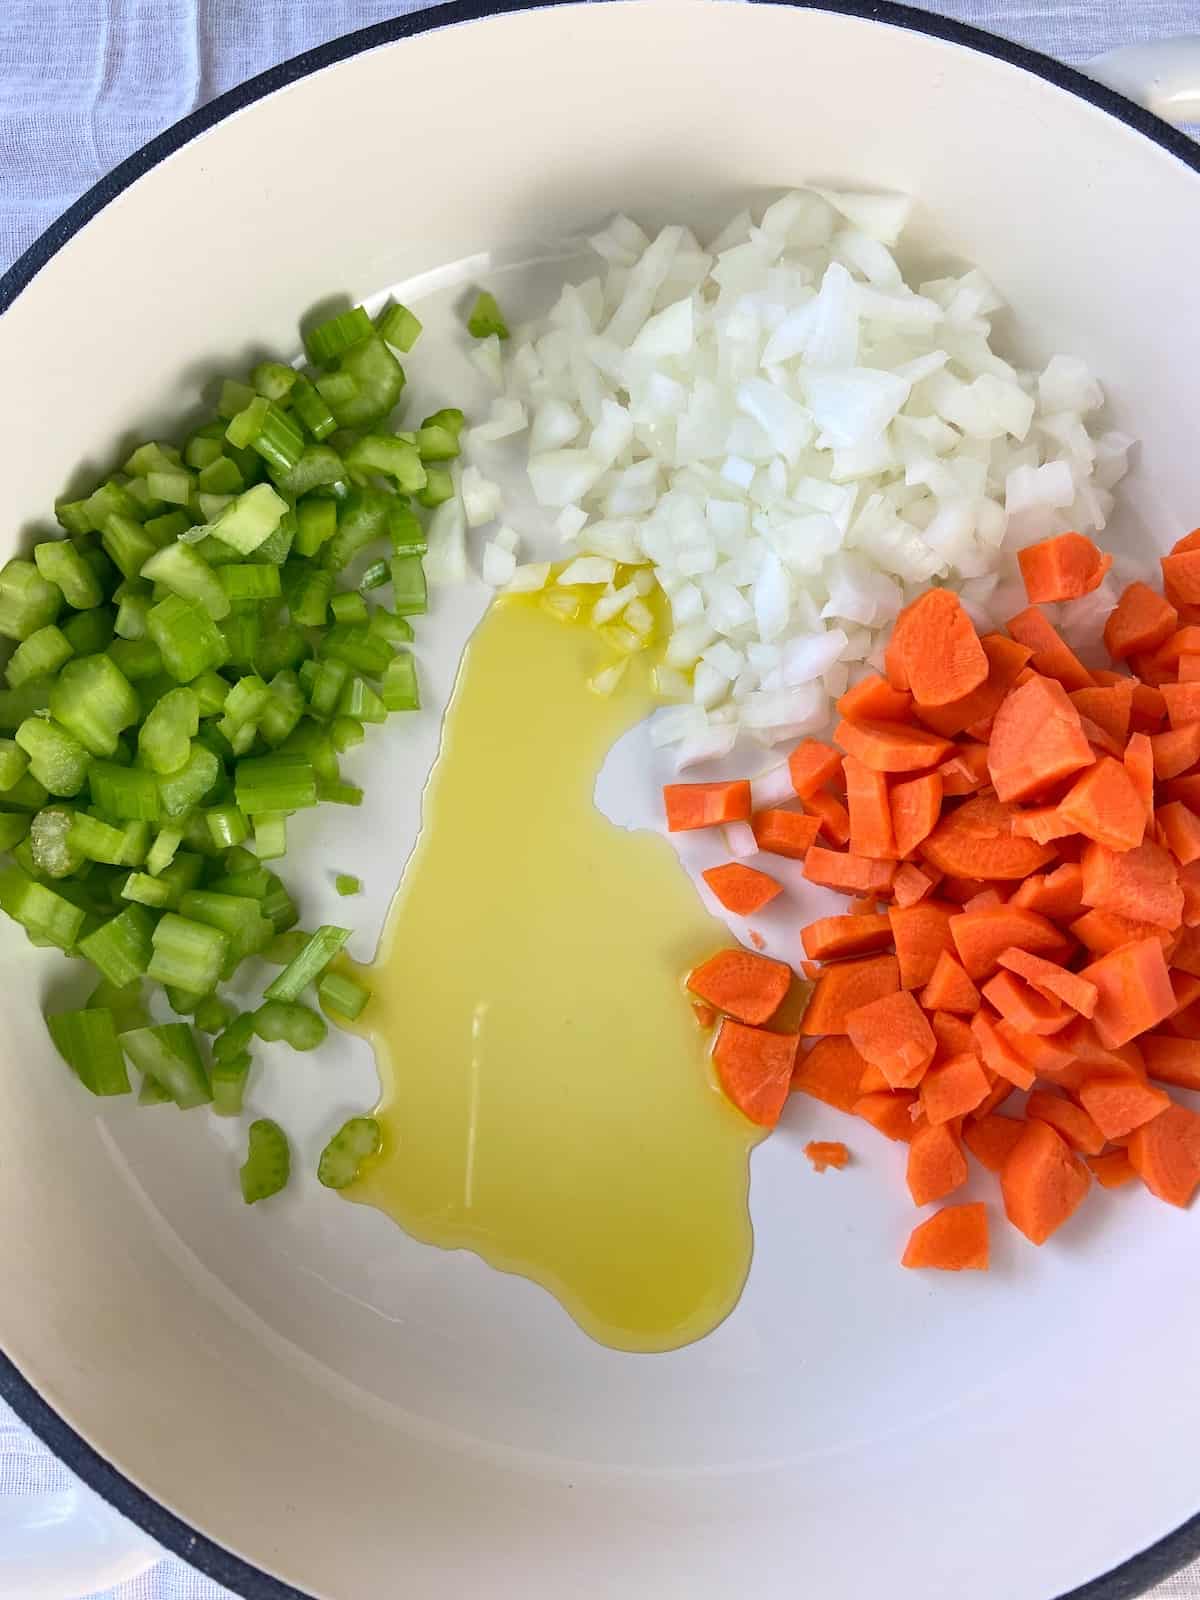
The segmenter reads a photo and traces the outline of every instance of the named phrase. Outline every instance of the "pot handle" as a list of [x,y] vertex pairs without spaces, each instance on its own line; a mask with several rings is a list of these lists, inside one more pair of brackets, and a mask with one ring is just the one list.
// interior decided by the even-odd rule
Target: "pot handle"
[[64,1490],[26,1495],[0,1496],[0,1600],[74,1600],[137,1578],[163,1558],[155,1543],[77,1480]]
[[1183,36],[1118,47],[1091,60],[1082,69],[1086,74],[1147,109],[1170,124],[1200,123],[1200,35]]

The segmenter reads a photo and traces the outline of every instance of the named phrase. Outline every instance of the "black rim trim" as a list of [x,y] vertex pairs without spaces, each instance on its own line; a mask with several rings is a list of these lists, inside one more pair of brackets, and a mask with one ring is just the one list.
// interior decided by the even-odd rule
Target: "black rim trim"
[[[449,0],[444,4],[354,31],[285,61],[230,90],[178,122],[123,161],[63,213],[0,278],[0,313],[4,312],[44,266],[104,207],[173,153],[237,111],[320,70],[377,47],[456,24],[574,2],[568,0]],[[72,1472],[163,1547],[246,1600],[314,1600],[309,1595],[237,1557],[175,1516],[111,1465],[43,1400],[33,1385],[0,1350],[0,1396]],[[1022,69],[1110,114],[1200,173],[1200,146],[1147,111],[1069,67],[1031,49],[954,20],[884,0],[756,0],[874,21],[956,44]],[[1110,1572],[1063,1595],[1056,1600],[1131,1600],[1200,1555],[1200,1512],[1188,1522]]]

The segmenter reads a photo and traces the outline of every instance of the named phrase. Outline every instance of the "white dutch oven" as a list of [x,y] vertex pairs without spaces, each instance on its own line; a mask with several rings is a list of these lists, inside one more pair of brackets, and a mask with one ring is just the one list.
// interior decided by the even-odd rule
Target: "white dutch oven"
[[[707,1341],[671,1356],[633,1357],[591,1345],[541,1289],[409,1241],[381,1217],[298,1185],[280,1204],[250,1214],[236,1196],[232,1133],[195,1114],[94,1107],[50,1054],[38,1007],[61,973],[5,930],[0,936],[0,1336],[7,1354],[0,1390],[76,1472],[143,1529],[245,1596],[375,1600],[388,1595],[732,1600],[732,1596],[1008,1600],[1131,1594],[1198,1550],[1200,1397],[1192,1350],[1200,1313],[1197,1218],[1121,1194],[1040,1253],[1006,1237],[984,1282],[934,1282],[893,1265],[906,1227],[895,1151],[867,1151],[853,1181],[799,1182],[797,1141],[836,1134],[834,1116],[808,1106],[753,1158],[756,1259],[742,1305]],[[479,12],[459,3],[340,41],[234,92],[153,143],[72,210],[0,284],[0,524],[7,554],[38,525],[81,461],[100,468],[124,442],[177,424],[198,378],[294,346],[297,315],[336,292],[357,298],[399,283],[429,311],[425,373],[442,348],[450,390],[468,369],[445,332],[455,285],[492,273],[530,310],[550,279],[517,268],[620,207],[647,222],[694,221],[808,179],[915,194],[917,255],[978,262],[1019,310],[1018,354],[1080,353],[1107,382],[1114,423],[1143,439],[1124,534],[1163,544],[1200,520],[1196,387],[1200,366],[1200,162],[1188,142],[1130,103],[1047,61],[937,19],[885,6],[690,5],[647,2]],[[356,918],[366,957],[418,821],[416,791],[436,745],[437,711],[481,596],[471,591],[426,623],[429,713],[367,766],[368,804],[349,827],[319,821],[299,872],[307,920],[335,912],[319,864],[363,872],[373,891]],[[0,1506],[0,1577],[7,1595],[75,1594],[144,1567],[151,1550],[88,1495]],[[341,1041],[320,1061],[269,1062],[254,1105],[281,1110],[310,1169],[322,1127],[373,1095],[370,1057]],[[1103,75],[1178,120],[1199,110],[1197,56],[1151,52],[1106,62]]]

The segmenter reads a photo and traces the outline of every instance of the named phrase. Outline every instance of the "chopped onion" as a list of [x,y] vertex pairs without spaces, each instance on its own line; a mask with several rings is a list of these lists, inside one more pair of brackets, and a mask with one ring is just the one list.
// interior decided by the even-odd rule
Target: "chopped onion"
[[751,798],[754,809],[778,806],[796,797],[788,766],[786,762],[773,767],[751,780]]

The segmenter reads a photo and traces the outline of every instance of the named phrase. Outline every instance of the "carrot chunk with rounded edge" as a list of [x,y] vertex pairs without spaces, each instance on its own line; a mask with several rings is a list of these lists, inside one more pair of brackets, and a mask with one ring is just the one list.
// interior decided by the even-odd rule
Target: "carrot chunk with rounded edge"
[[861,1095],[852,1108],[854,1114],[865,1120],[892,1141],[910,1143],[913,1136],[914,1124],[909,1110],[916,1102],[916,1096],[908,1091],[875,1091]]
[[1030,1089],[1035,1081],[1035,1073],[1026,1060],[1001,1034],[995,1014],[982,1009],[972,1018],[970,1026],[983,1062],[990,1070],[1020,1089]]
[[849,1152],[845,1144],[839,1141],[812,1141],[805,1145],[805,1154],[817,1173],[823,1173],[829,1168],[840,1170],[845,1168],[849,1160]]
[[892,891],[895,904],[900,907],[915,905],[930,895],[936,886],[939,875],[927,873],[911,862],[904,862],[897,868]]
[[803,860],[816,837],[819,826],[817,819],[803,813],[773,808],[756,812],[750,821],[759,850],[796,860]]
[[989,1238],[986,1206],[978,1201],[943,1208],[916,1226],[911,1234],[901,1259],[901,1265],[907,1268],[952,1271],[989,1270]]
[[1011,830],[1014,837],[1031,839],[1042,846],[1068,836],[1077,831],[1073,823],[1065,818],[1057,805],[1030,808],[1016,813],[1012,817]]
[[1166,719],[1166,708],[1160,689],[1148,683],[1135,681],[1131,714],[1131,730],[1152,735],[1161,729]]
[[1150,735],[1155,775],[1160,780],[1170,779],[1188,771],[1200,758],[1200,722]]
[[1125,1137],[1157,1115],[1171,1103],[1166,1092],[1128,1076],[1097,1075],[1083,1080],[1077,1096],[1106,1139],[1113,1140]]
[[805,953],[814,960],[827,960],[866,955],[885,949],[892,943],[891,925],[885,913],[832,916],[816,920],[800,931]]
[[943,1011],[936,1011],[929,1014],[929,1022],[937,1044],[936,1061],[944,1061],[961,1054],[972,1053],[978,1054],[977,1043],[969,1025],[962,1017]]
[[942,1199],[966,1182],[969,1171],[954,1124],[930,1125],[926,1122],[915,1129],[909,1148],[906,1179],[911,1196],[916,1205],[922,1206]]
[[1159,808],[1156,815],[1160,836],[1173,857],[1182,865],[1189,865],[1200,859],[1200,817],[1180,801],[1172,801]]
[[919,1089],[920,1103],[930,1125],[942,1124],[966,1115],[982,1103],[990,1089],[989,1080],[977,1056],[972,1051],[930,1066],[921,1079]]
[[1098,1155],[1104,1148],[1106,1140],[1104,1134],[1087,1111],[1062,1096],[1036,1088],[1030,1093],[1024,1113],[1028,1119],[1042,1121],[1053,1127],[1073,1150],[1082,1155]]
[[1097,987],[1098,999],[1092,1022],[1101,1044],[1110,1049],[1120,1046],[1155,1027],[1172,1013],[1174,998],[1162,945],[1157,938],[1149,938],[1122,946],[1084,968],[1079,975]]
[[968,1121],[964,1126],[962,1136],[969,1150],[989,1172],[999,1173],[1025,1129],[1026,1122],[990,1113]]
[[950,933],[957,953],[968,975],[975,981],[990,976],[995,969],[1003,952],[1015,946],[1056,961],[1070,954],[1071,944],[1053,923],[1039,914],[1008,903],[1000,908],[975,912],[961,912],[950,920]]
[[927,1019],[909,991],[901,990],[884,996],[850,1012],[847,1017],[847,1029],[851,1042],[866,1061],[879,1067],[893,1088],[911,1087],[917,1083],[933,1059],[936,1043]]
[[778,1009],[789,989],[793,974],[787,964],[741,949],[723,949],[690,972],[687,981],[687,988],[702,1000],[742,1022],[755,1025],[767,1022]]
[[1011,832],[1014,809],[990,795],[980,795],[947,812],[919,849],[921,857],[948,876],[986,880],[1021,880],[1054,858],[1054,849],[1031,840],[1015,838]]
[[761,909],[782,891],[782,886],[767,874],[737,861],[704,870],[702,876],[718,900],[725,909],[737,915],[748,916]]
[[896,854],[902,858],[910,855],[932,832],[939,819],[943,797],[944,787],[941,775],[935,772],[897,783],[892,787],[890,795],[890,814],[893,830],[893,841]]
[[[849,813],[836,795],[824,790],[820,790],[803,799],[805,812],[817,818],[819,825],[819,834],[836,846],[848,845],[850,834]],[[839,758],[839,773],[842,767]]]
[[882,774],[867,767],[851,755],[846,755],[843,765],[846,783],[847,804],[850,821],[850,850],[855,854],[874,859],[896,859],[897,850],[886,778]]
[[1114,1189],[1122,1186],[1134,1178],[1136,1173],[1126,1150],[1120,1149],[1108,1153],[1085,1157],[1086,1164],[1102,1188],[1107,1189]]
[[1065,1027],[1075,1013],[1058,999],[1044,995],[1010,971],[1000,971],[983,986],[983,996],[1003,1018],[1020,1031],[1040,1035],[1052,1035]]
[[895,873],[895,862],[876,861],[849,853],[833,851],[814,844],[808,851],[804,860],[803,875],[808,881],[822,886],[840,890],[848,894],[888,894],[893,882]]
[[1104,756],[1078,778],[1058,806],[1058,814],[1069,830],[1081,833],[1093,841],[1114,851],[1130,851],[1142,843],[1147,821],[1145,803],[1122,764],[1113,758]]
[[1183,913],[1183,892],[1179,883],[1176,863],[1161,846],[1147,840],[1135,848],[1123,851],[1114,851],[1099,843],[1090,843],[1084,852],[1082,862],[1084,902],[1094,909],[1109,911],[1134,921],[1148,922],[1166,929],[1178,928]]
[[1185,1107],[1172,1104],[1150,1122],[1135,1130],[1128,1142],[1127,1151],[1130,1162],[1146,1187],[1157,1197],[1171,1204],[1182,1207],[1188,1204],[1200,1179],[1200,1116]]
[[1161,691],[1167,707],[1168,721],[1171,729],[1178,729],[1200,721],[1200,682],[1179,682],[1174,684],[1166,683],[1161,686]]
[[1058,681],[1066,691],[1094,686],[1094,679],[1041,611],[1032,606],[1007,622],[1008,629],[1013,638],[1033,651],[1031,664],[1035,672]]
[[713,1059],[721,1086],[727,1096],[748,1119],[762,1126],[771,1127],[776,1124],[789,1091],[799,1037],[747,1026],[727,1017],[722,1024],[713,1048]]
[[954,907],[938,900],[926,900],[909,907],[893,905],[888,914],[899,964],[901,986],[906,989],[920,988],[931,980],[941,951],[952,952],[954,947],[950,933],[950,923],[956,912]]
[[1054,603],[1078,598],[1096,589],[1112,565],[1112,555],[1101,552],[1091,540],[1077,532],[1066,532],[1038,542],[1018,552],[1018,561],[1030,604]]
[[979,990],[966,973],[956,956],[946,949],[941,949],[931,976],[921,993],[921,1003],[927,1011],[942,1011],[970,1015],[977,1011],[981,1003]]
[[1066,920],[1077,916],[1083,911],[1082,894],[1082,869],[1078,863],[1065,863],[1050,873],[1032,875],[1019,885],[1010,903],[1035,912],[1055,920]]
[[1000,1174],[1002,1195],[1008,1219],[1035,1245],[1041,1245],[1074,1213],[1085,1198],[1089,1184],[1088,1172],[1057,1132],[1045,1122],[1030,1121],[1009,1155]]
[[1123,748],[1129,736],[1133,701],[1134,685],[1132,679],[1119,679],[1117,684],[1073,691],[1068,696],[1082,718],[1102,728],[1107,735]]
[[855,961],[846,961],[824,968],[812,994],[801,1025],[801,1032],[807,1036],[846,1034],[848,1013],[899,988],[899,968],[895,955],[882,955]]
[[750,786],[748,779],[736,781],[666,785],[663,790],[668,832],[682,831],[712,826],[726,822],[748,820],[751,813]]
[[906,609],[905,625],[901,637],[904,671],[914,700],[924,707],[937,707],[955,703],[985,682],[990,666],[975,628],[955,591],[943,588],[930,588]]
[[806,799],[837,777],[841,769],[841,755],[830,746],[814,739],[804,739],[788,756],[789,773],[794,791],[801,799]]
[[1070,923],[1070,932],[1091,954],[1099,956],[1107,954],[1137,940],[1154,937],[1165,945],[1170,939],[1169,931],[1150,923],[1136,921],[1102,910],[1091,910]]
[[1142,802],[1148,818],[1153,814],[1155,795],[1155,780],[1153,748],[1148,734],[1139,732],[1131,735],[1126,745],[1123,760],[1123,764],[1134,788]]
[[1133,582],[1124,590],[1115,609],[1106,620],[1103,635],[1105,646],[1113,660],[1123,660],[1131,654],[1153,651],[1174,632],[1178,623],[1178,614],[1166,599],[1145,583]]
[[834,735],[835,741],[846,753],[854,756],[872,770],[887,773],[910,773],[937,766],[950,749],[949,741],[924,729],[903,724],[878,721],[852,722],[844,719],[838,725]]
[[840,717],[854,720],[909,721],[912,710],[912,694],[896,690],[880,675],[871,673],[844,693],[836,702],[836,709]]
[[996,714],[989,746],[988,769],[1000,801],[1024,801],[1089,765],[1095,760],[1077,711],[1059,682],[1036,674],[1010,692]]
[[1069,1066],[1073,1060],[1072,1054],[1062,1041],[1062,1035],[1047,1036],[1019,1029],[1006,1019],[1001,1019],[995,1025],[997,1034],[1007,1050],[1020,1059],[1034,1075],[1053,1075]]
[[1140,1038],[1138,1042],[1143,1054],[1149,1076],[1157,1081],[1192,1090],[1200,1090],[1200,1040],[1165,1035],[1148,1035]]
[[1165,583],[1170,583],[1172,593],[1188,604],[1200,604],[1200,550],[1190,549],[1159,558]]
[[980,643],[989,664],[988,676],[982,684],[961,699],[942,707],[914,706],[914,712],[920,721],[942,735],[950,736],[989,722],[1031,658],[1032,650],[1002,634],[996,633],[982,636]]
[[1059,964],[1014,946],[1002,952],[998,959],[999,966],[1016,974],[1043,994],[1061,1001],[1076,1012],[1088,1018],[1093,1014],[1097,999],[1096,987]]
[[850,1112],[859,1098],[859,1083],[866,1064],[847,1037],[831,1036],[819,1039],[809,1050],[800,1052],[796,1059],[791,1079],[791,1088],[844,1112]]
[[991,783],[987,767],[987,745],[982,743],[971,742],[957,746],[952,754],[939,766],[937,774],[941,780],[942,792],[945,797],[959,797],[977,792]]

